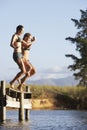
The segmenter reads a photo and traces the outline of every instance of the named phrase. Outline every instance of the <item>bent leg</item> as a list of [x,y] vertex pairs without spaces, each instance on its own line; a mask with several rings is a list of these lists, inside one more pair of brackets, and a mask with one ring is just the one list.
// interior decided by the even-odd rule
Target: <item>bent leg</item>
[[10,83],[11,87],[12,87],[15,81],[18,80],[19,80],[19,79],[24,73],[23,72],[19,72],[13,79],[13,80],[10,81]]
[[26,80],[30,77],[36,73],[36,71],[34,67],[21,79],[21,84],[23,85]]
[[21,84],[19,84],[17,88],[18,88],[19,91],[23,91],[22,88],[23,85],[26,80],[29,76],[27,73],[21,80]]
[[22,91],[22,87],[25,81],[30,77],[36,73],[36,70],[30,62],[29,65],[27,68],[28,69],[26,75],[21,79],[21,83],[17,88],[21,91]]
[[22,59],[21,59],[16,62],[19,67],[21,71],[18,73],[17,74],[13,79],[13,80],[10,81],[10,87],[13,88],[14,88],[14,85],[13,85],[16,80],[19,82],[19,78],[25,73],[26,73],[25,67]]
[[30,77],[34,75],[36,72],[36,71],[35,67],[31,64],[32,68],[30,72]]

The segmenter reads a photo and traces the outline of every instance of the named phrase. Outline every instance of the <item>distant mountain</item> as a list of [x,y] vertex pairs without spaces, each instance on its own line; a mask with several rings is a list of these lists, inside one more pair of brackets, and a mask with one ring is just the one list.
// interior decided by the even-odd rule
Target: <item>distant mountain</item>
[[[56,79],[52,78],[45,79],[33,80],[30,79],[26,81],[26,83],[38,85],[46,85],[59,86],[76,86],[78,82],[78,81],[75,80],[74,77],[70,76],[69,77],[61,78]],[[9,80],[5,81],[8,83],[11,81]]]
[[27,83],[32,84],[43,85],[47,85],[60,86],[73,86],[77,85],[78,81],[77,81],[72,77],[71,76],[69,77],[64,78],[54,79],[50,78],[52,79],[46,79],[32,80],[28,80]]

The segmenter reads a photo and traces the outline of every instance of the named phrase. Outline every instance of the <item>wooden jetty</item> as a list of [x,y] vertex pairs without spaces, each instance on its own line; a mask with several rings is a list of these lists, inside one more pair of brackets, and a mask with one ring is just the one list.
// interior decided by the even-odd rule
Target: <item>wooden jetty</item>
[[6,108],[15,108],[19,110],[19,116],[18,114],[19,120],[20,121],[29,120],[29,113],[32,108],[32,99],[31,95],[32,96],[28,86],[26,86],[26,92],[22,92],[18,91],[8,88],[6,88],[6,86],[5,81],[1,81],[0,90],[0,122],[2,122],[6,120]]

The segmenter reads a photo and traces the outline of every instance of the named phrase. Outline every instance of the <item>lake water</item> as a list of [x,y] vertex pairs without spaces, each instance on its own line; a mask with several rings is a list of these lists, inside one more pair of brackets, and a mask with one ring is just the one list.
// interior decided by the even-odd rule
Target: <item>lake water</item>
[[3,123],[0,124],[0,130],[87,130],[87,111],[77,111],[71,110],[73,111],[69,110],[31,110],[30,115],[30,119],[29,121],[19,122],[18,119],[18,111],[16,110],[8,110],[7,113],[7,120]]

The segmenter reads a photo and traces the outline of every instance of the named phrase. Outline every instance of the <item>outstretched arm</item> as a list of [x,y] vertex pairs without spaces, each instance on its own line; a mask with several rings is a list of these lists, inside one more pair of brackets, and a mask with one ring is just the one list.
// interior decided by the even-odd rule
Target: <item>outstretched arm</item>
[[23,46],[27,48],[29,48],[33,43],[33,41],[34,43],[36,39],[35,38],[34,36],[31,40],[32,41],[27,42],[23,40],[21,41]]

